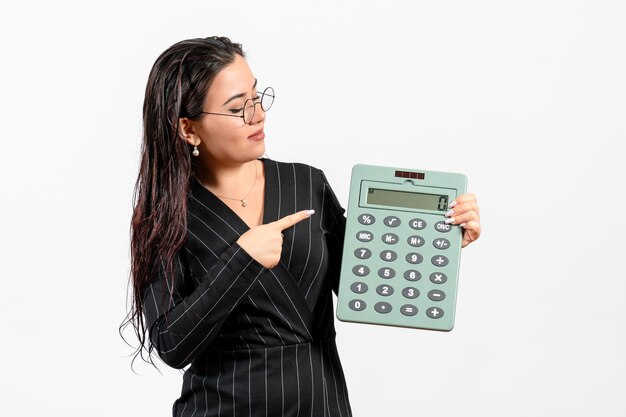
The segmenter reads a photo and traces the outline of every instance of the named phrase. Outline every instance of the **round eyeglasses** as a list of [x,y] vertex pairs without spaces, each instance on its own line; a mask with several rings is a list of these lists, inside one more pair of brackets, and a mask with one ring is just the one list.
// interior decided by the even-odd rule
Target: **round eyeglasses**
[[218,115],[242,118],[245,124],[251,124],[255,114],[255,109],[257,104],[260,104],[263,111],[266,112],[270,109],[273,104],[275,97],[274,89],[271,87],[266,87],[263,92],[256,91],[260,95],[252,99],[247,99],[244,103],[243,107],[235,112],[241,114],[232,114],[209,112],[200,112],[200,114]]

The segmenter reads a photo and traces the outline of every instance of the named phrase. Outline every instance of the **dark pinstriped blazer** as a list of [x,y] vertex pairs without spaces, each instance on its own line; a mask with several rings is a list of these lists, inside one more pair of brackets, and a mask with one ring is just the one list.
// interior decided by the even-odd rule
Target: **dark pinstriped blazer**
[[315,214],[285,231],[281,262],[276,268],[266,269],[244,251],[235,241],[249,228],[229,207],[194,179],[189,194],[187,240],[175,258],[175,280],[164,280],[162,271],[145,292],[145,315],[155,349],[166,364],[176,368],[186,367],[181,395],[173,407],[173,416],[207,416],[302,417],[317,416],[350,417],[351,411],[343,371],[336,349],[332,292],[337,291],[345,222],[344,212],[321,170],[305,165],[262,159],[265,169],[264,224],[304,209],[315,208]]

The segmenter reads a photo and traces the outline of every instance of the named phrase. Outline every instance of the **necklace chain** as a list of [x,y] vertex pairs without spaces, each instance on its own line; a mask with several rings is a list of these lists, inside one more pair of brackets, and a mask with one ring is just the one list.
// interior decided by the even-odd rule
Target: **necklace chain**
[[254,181],[252,185],[244,197],[240,199],[231,197],[221,196],[216,194],[217,197],[224,199],[228,199],[233,200],[240,201],[242,205],[242,207],[247,207],[248,203],[245,199],[247,198],[256,184],[258,177],[258,165],[255,161],[255,177]]

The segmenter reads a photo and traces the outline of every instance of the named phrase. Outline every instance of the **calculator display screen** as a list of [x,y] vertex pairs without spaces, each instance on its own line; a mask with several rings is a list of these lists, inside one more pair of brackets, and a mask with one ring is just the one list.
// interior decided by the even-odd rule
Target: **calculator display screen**
[[444,195],[420,193],[403,191],[398,191],[368,187],[367,203],[370,204],[417,209],[437,211],[446,211],[448,204],[448,196]]

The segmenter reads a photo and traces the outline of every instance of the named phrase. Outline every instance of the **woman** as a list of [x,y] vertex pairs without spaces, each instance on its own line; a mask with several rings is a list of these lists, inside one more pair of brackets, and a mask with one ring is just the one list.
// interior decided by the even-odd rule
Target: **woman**
[[[156,352],[168,366],[186,368],[181,396],[173,405],[173,416],[351,416],[348,394],[334,339],[332,290],[337,290],[345,220],[342,209],[321,170],[305,165],[260,159],[265,150],[263,126],[274,97],[271,87],[258,93],[257,81],[244,58],[241,46],[224,37],[185,40],[168,48],[157,60],[150,73],[144,103],[144,138],[132,225],[132,276],[134,301],[131,317],[143,348]],[[458,197],[454,224],[465,223],[464,246],[480,235],[478,211],[473,195]]]

